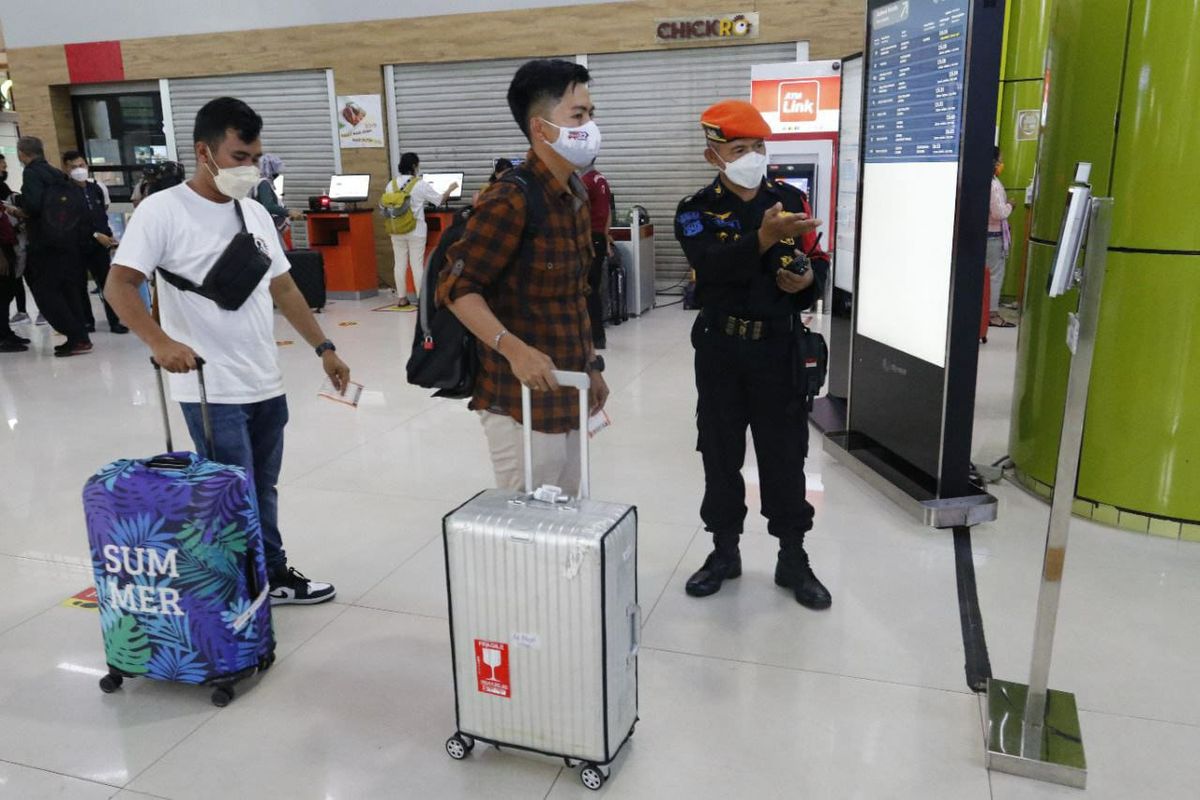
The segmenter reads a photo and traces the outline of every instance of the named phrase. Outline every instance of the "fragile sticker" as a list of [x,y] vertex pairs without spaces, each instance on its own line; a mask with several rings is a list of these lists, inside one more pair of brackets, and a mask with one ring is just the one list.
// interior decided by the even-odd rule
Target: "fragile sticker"
[[509,647],[507,643],[482,640],[475,640],[475,652],[478,692],[505,698],[511,698]]

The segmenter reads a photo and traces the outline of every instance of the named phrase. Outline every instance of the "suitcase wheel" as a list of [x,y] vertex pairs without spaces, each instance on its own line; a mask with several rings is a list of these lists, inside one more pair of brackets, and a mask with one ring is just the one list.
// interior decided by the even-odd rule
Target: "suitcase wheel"
[[584,786],[590,790],[597,791],[602,788],[609,776],[609,770],[594,763],[589,763],[583,767],[580,773],[580,779]]
[[235,688],[231,685],[218,686],[213,690],[211,698],[212,705],[222,708],[228,705],[235,698]]
[[100,689],[106,694],[110,694],[120,689],[123,683],[123,677],[118,674],[110,673],[100,679],[99,684]]
[[448,739],[445,744],[446,751],[450,757],[456,760],[463,760],[470,754],[474,746],[474,742],[471,738],[462,736],[461,734],[456,733]]
[[259,672],[267,672],[275,662],[276,658],[276,655],[273,651],[261,659],[258,666]]

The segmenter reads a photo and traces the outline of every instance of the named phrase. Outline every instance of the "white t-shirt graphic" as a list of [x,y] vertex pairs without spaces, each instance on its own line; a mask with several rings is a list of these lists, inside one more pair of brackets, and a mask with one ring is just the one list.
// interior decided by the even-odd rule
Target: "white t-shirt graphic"
[[[240,200],[247,229],[270,256],[271,264],[266,275],[244,304],[237,311],[226,311],[199,294],[181,291],[160,278],[157,283],[162,328],[172,338],[191,347],[203,360],[208,400],[213,403],[246,404],[267,400],[284,394],[274,334],[274,314],[269,282],[290,269],[269,213],[256,200]],[[149,278],[160,267],[200,285],[214,263],[241,227],[232,202],[212,203],[184,183],[146,197],[132,216],[113,263],[139,270]],[[198,380],[194,374],[169,375],[172,398],[182,402],[199,402]]]

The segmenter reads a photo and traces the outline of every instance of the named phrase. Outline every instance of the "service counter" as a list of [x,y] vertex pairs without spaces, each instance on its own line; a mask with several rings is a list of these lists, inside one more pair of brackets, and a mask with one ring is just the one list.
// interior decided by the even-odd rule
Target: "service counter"
[[361,210],[305,212],[309,247],[321,253],[323,257],[327,295],[333,299],[360,299],[376,296],[378,292],[378,278],[374,236],[374,209]]

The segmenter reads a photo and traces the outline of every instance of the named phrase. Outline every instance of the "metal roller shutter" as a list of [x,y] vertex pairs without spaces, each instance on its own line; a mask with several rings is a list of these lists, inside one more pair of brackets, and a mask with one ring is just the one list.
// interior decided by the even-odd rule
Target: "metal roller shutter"
[[433,64],[403,64],[394,66],[395,120],[400,152],[392,154],[391,172],[395,173],[401,152],[415,152],[420,156],[422,172],[465,172],[463,197],[466,201],[485,183],[493,169],[493,159],[501,157],[523,157],[528,149],[528,142],[513,120],[506,98],[509,85],[517,69],[529,59],[521,58]]
[[645,206],[655,227],[657,276],[660,289],[685,280],[689,268],[673,234],[673,217],[679,200],[711,181],[715,174],[702,158],[704,139],[699,126],[699,116],[706,107],[722,98],[750,98],[752,64],[795,61],[797,51],[795,43],[589,55],[588,64],[593,81],[591,92],[604,140],[598,166],[610,181],[621,214],[632,204]]
[[[312,70],[169,80],[171,112],[178,154],[190,177],[196,168],[192,138],[195,116],[204,103],[221,96],[234,96],[248,103],[264,120],[262,139],[264,151],[280,156],[285,164],[285,201],[289,208],[305,209],[309,196],[327,192],[331,175],[338,171],[327,75],[325,70]],[[307,245],[305,226],[297,223],[292,229],[293,243],[298,249]]]

